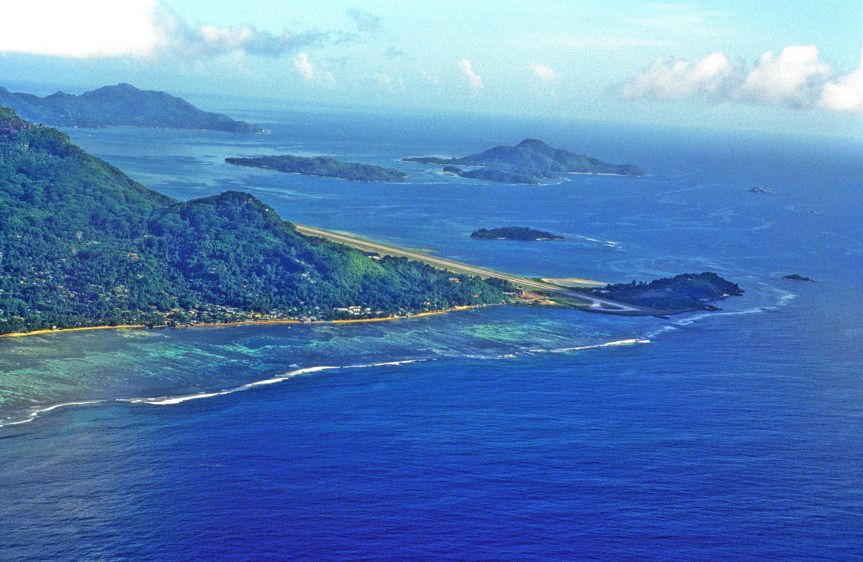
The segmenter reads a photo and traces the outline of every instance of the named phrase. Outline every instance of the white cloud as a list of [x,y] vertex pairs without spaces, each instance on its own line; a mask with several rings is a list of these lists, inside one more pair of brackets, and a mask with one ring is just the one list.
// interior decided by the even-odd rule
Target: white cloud
[[373,76],[376,82],[384,89],[393,92],[403,90],[405,86],[404,80],[400,78],[394,78],[386,73],[375,73]]
[[[239,53],[274,58],[295,53],[301,49],[323,44],[348,42],[358,39],[355,33],[312,30],[275,34],[248,26],[239,27],[204,25],[197,27],[190,26],[160,0],[78,0],[74,2],[57,0],[28,0],[23,2],[8,2],[3,4],[3,22],[25,22],[25,25],[0,25],[0,51],[77,58],[132,56],[136,57],[175,56],[199,59]],[[358,25],[366,29],[374,26],[374,16],[359,13],[352,15]]]
[[301,52],[294,57],[294,66],[302,77],[308,81],[314,80],[314,66],[310,61],[307,53]]
[[836,111],[863,111],[863,56],[861,56],[861,62],[857,69],[826,84],[823,89],[819,101],[819,106],[825,109]]
[[698,98],[729,102],[742,102],[764,105],[778,105],[801,108],[820,108],[837,111],[852,111],[861,109],[863,70],[858,69],[847,75],[830,80],[831,65],[821,60],[819,50],[814,45],[793,45],[785,48],[778,55],[769,51],[762,54],[747,72],[742,62],[731,62],[725,54],[718,52],[694,62],[664,58],[659,59],[650,67],[619,88],[618,93],[627,99],[648,98],[663,100],[675,100]]
[[433,76],[426,68],[420,66],[419,71],[420,75],[428,82],[434,84],[438,83],[438,79]]
[[477,91],[481,90],[485,87],[482,79],[473,69],[471,61],[463,57],[457,64],[462,73],[468,80],[469,85],[472,90]]
[[0,25],[0,52],[10,52],[79,58],[127,55],[146,56],[153,53],[160,38],[155,22],[158,5],[157,0],[81,0],[77,2],[42,0],[29,0],[22,2],[4,2],[3,7],[3,21]]
[[716,36],[725,33],[726,29],[723,25],[725,18],[722,12],[712,9],[702,9],[685,4],[667,3],[648,3],[643,6],[642,14],[631,18],[627,21],[633,26],[665,35],[687,35]]
[[762,54],[740,87],[740,93],[743,97],[759,103],[805,107],[811,105],[817,100],[824,81],[830,72],[830,65],[820,61],[819,51],[813,44],[804,46],[788,46],[777,56],[771,50]]
[[665,58],[660,58],[649,68],[635,77],[632,81],[622,87],[620,93],[626,98],[641,98],[650,97],[666,100],[672,100],[695,96],[719,97],[729,89],[737,71],[725,55],[717,52],[695,62]]
[[348,15],[354,22],[359,32],[363,32],[374,33],[380,31],[382,27],[382,17],[366,12],[361,11],[356,9],[348,10]]
[[528,67],[531,73],[538,78],[545,81],[553,81],[557,80],[557,75],[555,71],[551,68],[547,66],[539,64],[535,64]]

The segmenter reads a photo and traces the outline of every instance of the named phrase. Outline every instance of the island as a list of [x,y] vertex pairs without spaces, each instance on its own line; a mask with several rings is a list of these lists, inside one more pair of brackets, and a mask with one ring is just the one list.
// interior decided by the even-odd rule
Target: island
[[535,178],[528,176],[516,173],[487,168],[479,168],[468,170],[464,170],[455,166],[445,166],[442,171],[447,174],[469,179],[476,179],[501,183],[512,184],[535,184],[539,183]]
[[474,239],[483,240],[503,240],[526,241],[557,241],[564,240],[564,237],[547,232],[526,227],[502,227],[500,228],[484,229],[479,229],[471,233],[470,237]]
[[85,152],[59,130],[32,125],[8,109],[0,108],[0,334],[69,328],[133,325],[160,326],[256,321],[263,322],[400,317],[449,309],[513,302],[506,282],[446,271],[405,257],[367,253],[317,237],[300,234],[294,225],[281,219],[274,210],[247,193],[233,192],[182,202],[146,188],[113,166]]
[[114,126],[130,126],[162,128],[211,130],[245,134],[262,133],[263,129],[245,122],[236,120],[221,114],[203,111],[182,99],[160,91],[141,90],[129,84],[121,84],[103,87],[77,95],[59,92],[43,97],[25,93],[14,93],[0,86],[0,106],[8,106],[28,121],[62,127],[100,128]]
[[[568,174],[596,174],[630,176],[643,176],[647,173],[637,166],[630,164],[611,164],[586,155],[573,153],[566,150],[554,148],[540,140],[528,138],[513,146],[498,146],[479,153],[459,158],[444,158],[431,156],[402,158],[407,162],[444,166],[444,172],[468,178],[507,183],[537,183],[541,180],[558,179]],[[476,169],[465,171],[459,166],[470,166]]]
[[400,171],[379,166],[359,163],[346,163],[330,157],[305,157],[290,155],[280,155],[243,158],[232,157],[224,159],[227,163],[239,166],[246,166],[296,174],[335,178],[360,182],[400,182],[406,180],[407,175]]
[[601,288],[590,289],[587,293],[620,302],[655,311],[662,314],[676,314],[704,310],[711,311],[719,309],[711,303],[732,296],[740,296],[744,291],[736,284],[723,278],[712,272],[704,272],[699,274],[683,274],[668,278],[659,279],[648,282],[633,282],[626,284],[611,284]]
[[755,186],[747,190],[749,193],[758,194],[772,194],[773,192],[774,191],[769,190],[762,186]]
[[789,280],[805,282],[812,282],[814,279],[795,273],[793,274],[784,275],[781,279]]

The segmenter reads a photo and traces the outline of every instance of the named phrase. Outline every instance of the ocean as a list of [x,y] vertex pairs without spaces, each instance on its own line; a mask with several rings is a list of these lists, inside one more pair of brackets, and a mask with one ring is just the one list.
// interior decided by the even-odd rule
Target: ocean
[[[377,324],[259,326],[66,333],[0,341],[0,559],[670,559],[863,559],[863,147],[858,140],[475,116],[407,116],[260,107],[231,113],[269,128],[260,136],[126,128],[68,130],[74,141],[151,188],[183,200],[235,189],[253,193],[290,221],[347,232],[525,276],[578,277],[621,282],[711,270],[741,285],[746,294],[720,302],[721,311],[662,318],[615,317],[560,309],[506,306]],[[578,176],[550,186],[508,186],[444,176],[433,167],[399,162],[409,155],[462,155],[527,137],[610,161],[634,163],[650,171],[647,177]],[[405,184],[361,184],[229,166],[223,158],[278,153],[331,156],[403,169],[410,177]],[[476,241],[467,236],[478,227],[532,226],[566,236],[563,242]],[[790,272],[812,277],[813,282],[783,280]],[[760,184],[773,193],[749,193]]]

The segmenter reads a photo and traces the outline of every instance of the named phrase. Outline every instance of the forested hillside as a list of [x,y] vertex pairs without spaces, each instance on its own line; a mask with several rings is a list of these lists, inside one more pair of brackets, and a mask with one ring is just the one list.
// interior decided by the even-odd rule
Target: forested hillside
[[502,302],[507,299],[500,285],[473,277],[459,276],[402,258],[372,256],[344,246],[302,235],[267,206],[248,194],[233,192],[187,202],[177,201],[143,187],[114,167],[76,147],[66,135],[54,129],[32,126],[8,109],[0,108],[0,333],[47,328],[129,323],[161,324],[276,318],[330,318],[411,313],[454,306]]

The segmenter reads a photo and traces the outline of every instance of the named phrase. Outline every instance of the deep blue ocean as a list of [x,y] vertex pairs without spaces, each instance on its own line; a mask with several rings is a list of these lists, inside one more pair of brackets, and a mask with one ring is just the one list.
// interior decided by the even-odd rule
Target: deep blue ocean
[[[569,310],[501,307],[382,324],[247,327],[85,332],[0,341],[0,559],[762,559],[863,560],[863,142],[850,140],[469,116],[411,116],[261,108],[232,114],[266,126],[271,134],[254,136],[125,128],[68,131],[76,142],[157,191],[185,200],[234,189],[251,192],[289,220],[355,234],[529,277],[587,277],[615,283],[709,269],[742,285],[746,294],[721,302],[722,311],[666,319],[614,317]],[[407,155],[462,155],[529,137],[609,161],[634,163],[651,171],[646,178],[579,176],[552,186],[506,186],[443,176],[429,167],[398,162]],[[280,153],[322,155],[401,168],[410,175],[406,184],[359,184],[228,166],[224,157]],[[562,243],[477,242],[467,235],[478,227],[527,225],[567,236]],[[809,283],[780,279],[790,272],[812,277]],[[748,193],[761,184],[772,194]]]

